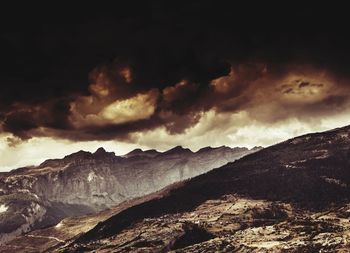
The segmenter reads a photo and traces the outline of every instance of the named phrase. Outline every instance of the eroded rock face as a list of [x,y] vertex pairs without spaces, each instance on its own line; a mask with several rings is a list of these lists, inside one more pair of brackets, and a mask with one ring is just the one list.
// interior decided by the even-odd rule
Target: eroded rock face
[[[141,196],[158,190],[172,183],[190,178],[206,172],[214,168],[235,160],[246,154],[253,152],[245,148],[209,148],[196,153],[181,147],[177,147],[166,152],[162,153],[152,150],[147,151],[135,150],[122,157],[116,156],[111,152],[107,152],[101,148],[94,153],[81,151],[60,159],[48,160],[36,167],[23,168],[7,173],[0,174],[0,205],[6,206],[6,210],[0,213],[0,243],[7,241],[20,233],[59,222],[62,218],[96,212],[118,204],[126,200]],[[32,214],[30,219],[23,217],[25,211],[30,209],[34,206],[42,210]]]
[[[34,227],[37,222],[41,222],[46,213],[47,209],[42,206],[36,202],[29,202],[26,208],[21,209],[21,216],[17,215],[10,217],[11,214],[6,216],[10,219],[3,221],[0,228],[4,232],[0,234],[0,242],[5,242],[10,240],[17,236],[30,231]],[[4,213],[8,211],[6,210]]]

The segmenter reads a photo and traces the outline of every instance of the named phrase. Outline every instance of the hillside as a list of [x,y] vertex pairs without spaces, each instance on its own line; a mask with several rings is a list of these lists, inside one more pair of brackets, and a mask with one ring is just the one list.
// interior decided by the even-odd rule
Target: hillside
[[222,167],[192,179],[182,184],[174,186],[172,190],[165,191],[162,197],[153,199],[127,209],[101,223],[64,248],[64,252],[111,252],[166,252],[170,251],[183,252],[319,252],[322,248],[323,252],[348,252],[350,236],[348,219],[350,215],[350,126],[321,133],[310,134],[295,138],[262,150]]

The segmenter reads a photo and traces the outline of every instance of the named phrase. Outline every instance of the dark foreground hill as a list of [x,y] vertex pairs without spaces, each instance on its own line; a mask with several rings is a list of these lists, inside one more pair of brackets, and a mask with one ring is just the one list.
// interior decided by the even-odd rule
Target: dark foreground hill
[[350,201],[350,126],[326,132],[306,135],[289,140],[247,156],[237,161],[167,189],[153,199],[124,210],[101,223],[69,244],[59,249],[65,252],[245,252],[349,252],[350,246]]

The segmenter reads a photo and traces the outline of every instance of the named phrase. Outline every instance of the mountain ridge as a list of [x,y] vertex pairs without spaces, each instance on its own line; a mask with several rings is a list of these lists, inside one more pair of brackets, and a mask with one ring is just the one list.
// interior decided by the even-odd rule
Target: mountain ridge
[[0,242],[8,241],[11,233],[15,236],[44,226],[52,225],[69,216],[76,215],[82,215],[100,211],[118,204],[126,200],[145,195],[158,190],[168,185],[200,174],[233,160],[237,159],[250,152],[255,152],[247,149],[237,150],[232,149],[224,152],[213,150],[204,156],[199,153],[183,152],[178,148],[162,153],[158,152],[154,157],[155,151],[143,151],[136,156],[116,156],[114,152],[107,152],[102,147],[93,152],[81,151],[68,155],[61,159],[50,159],[37,166],[33,166],[0,174],[0,204],[4,205],[8,211],[0,214]]

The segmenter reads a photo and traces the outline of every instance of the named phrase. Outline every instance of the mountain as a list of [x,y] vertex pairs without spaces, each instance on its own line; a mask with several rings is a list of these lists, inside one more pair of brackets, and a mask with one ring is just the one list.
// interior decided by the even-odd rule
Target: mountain
[[154,157],[160,154],[161,154],[161,153],[153,149],[144,151],[139,148],[137,148],[125,155],[123,156],[128,158],[131,157],[140,157],[138,156],[145,157]]
[[41,228],[56,224],[66,217],[91,214],[110,208],[122,202],[154,192],[170,184],[196,176],[253,152],[245,148],[210,148],[204,153],[191,151],[180,146],[163,153],[152,150],[135,150],[124,156],[117,156],[112,152],[106,152],[103,148],[99,148],[95,153],[81,151],[67,156],[62,159],[52,159],[44,162],[38,166],[22,168],[13,171],[0,174],[0,245],[24,233]]
[[234,252],[349,252],[350,244],[350,126],[330,131],[297,137],[246,156],[239,160],[184,182],[178,183],[161,191],[151,199],[146,199],[141,203],[120,211],[103,222],[98,223],[94,228],[77,238],[69,244],[61,247],[62,252]]

